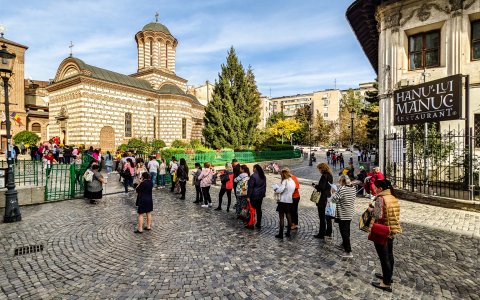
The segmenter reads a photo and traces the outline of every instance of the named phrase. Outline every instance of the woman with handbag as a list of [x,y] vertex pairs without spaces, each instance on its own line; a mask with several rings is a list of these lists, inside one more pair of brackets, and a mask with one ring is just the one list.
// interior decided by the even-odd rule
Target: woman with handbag
[[215,210],[219,211],[219,210],[223,209],[221,208],[223,197],[223,196],[226,192],[228,202],[227,205],[227,210],[225,211],[229,212],[229,210],[231,203],[231,194],[233,187],[233,168],[231,163],[226,163],[225,166],[225,170],[221,173],[220,174],[221,188],[219,194],[219,201],[218,206]]
[[350,179],[348,175],[341,175],[339,179],[339,183],[340,187],[338,191],[333,194],[330,200],[331,202],[336,204],[336,219],[338,220],[339,228],[342,239],[342,244],[338,247],[344,250],[342,257],[347,258],[353,257],[351,252],[350,235],[350,225],[353,218],[355,208],[356,188],[351,183]]
[[198,177],[198,180],[200,180],[200,187],[202,192],[204,203],[201,207],[206,208],[212,207],[212,203],[210,193],[210,188],[212,184],[212,180],[213,174],[214,173],[210,167],[210,163],[206,162],[205,161],[204,166],[204,167]]
[[143,214],[146,214],[147,220],[147,225],[145,230],[151,230],[152,221],[152,217],[151,213],[153,210],[153,196],[152,198],[153,183],[150,176],[148,172],[145,172],[141,175],[139,183],[136,188],[137,196],[136,207],[137,205],[138,220],[137,229],[133,232],[138,233],[142,233],[144,229],[143,226],[144,221]]
[[200,163],[195,163],[195,169],[196,170],[192,171],[193,179],[193,183],[195,187],[196,191],[196,200],[192,203],[198,204],[203,202],[203,196],[202,191],[200,185],[200,181],[198,178],[200,175],[202,171],[202,167],[201,167]]
[[186,186],[186,182],[187,182],[189,178],[188,177],[188,167],[184,158],[180,158],[179,166],[177,170],[177,179],[180,185],[181,195],[180,200],[185,200]]
[[327,198],[331,197],[331,189],[330,184],[333,184],[333,179],[332,172],[329,166],[325,163],[321,163],[317,165],[317,168],[321,174],[321,176],[318,184],[311,183],[320,194],[321,192],[320,198],[317,204],[318,213],[320,222],[319,229],[319,233],[313,237],[324,240],[325,236],[330,237],[332,236],[332,218],[326,218],[325,211],[327,203]]
[[[253,167],[253,173],[248,182],[247,201],[251,204],[254,209],[256,216],[256,222],[255,227],[261,230],[262,212],[262,207],[263,199],[266,194],[266,177],[261,166],[256,163]],[[247,226],[248,229],[253,229],[253,224]]]
[[235,192],[235,194],[237,198],[237,202],[235,206],[237,218],[240,217],[240,213],[247,203],[248,183],[248,182],[250,178],[250,171],[247,165],[241,165],[240,168],[240,174],[234,179],[234,183],[236,183]]
[[374,182],[377,195],[374,202],[368,209],[372,214],[375,221],[371,229],[369,239],[374,241],[375,248],[379,257],[382,269],[382,274],[374,273],[377,278],[383,280],[380,282],[372,282],[372,286],[392,293],[392,277],[394,265],[393,246],[394,238],[396,234],[402,233],[400,222],[400,206],[398,201],[391,193],[392,188],[391,183],[387,180],[376,180]]
[[97,204],[97,201],[101,199],[102,198],[103,190],[103,185],[107,183],[99,171],[99,168],[98,164],[93,164],[91,167],[91,180],[87,181],[86,179],[86,187],[88,198],[89,199],[91,204]]
[[280,185],[274,185],[274,193],[280,194],[280,198],[277,204],[277,208],[276,210],[279,214],[279,234],[275,236],[276,238],[283,239],[284,221],[286,215],[287,217],[288,225],[286,234],[284,235],[289,238],[292,225],[291,222],[291,212],[293,204],[293,194],[295,190],[295,183],[292,178],[288,170],[285,169],[281,171],[281,178],[282,180]]

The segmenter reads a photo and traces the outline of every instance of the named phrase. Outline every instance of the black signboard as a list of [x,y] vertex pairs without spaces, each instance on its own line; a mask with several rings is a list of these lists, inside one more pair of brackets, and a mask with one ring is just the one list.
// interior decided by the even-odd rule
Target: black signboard
[[394,92],[394,125],[403,125],[435,122],[440,121],[460,119],[462,114],[462,75],[454,75],[422,84],[401,89]]

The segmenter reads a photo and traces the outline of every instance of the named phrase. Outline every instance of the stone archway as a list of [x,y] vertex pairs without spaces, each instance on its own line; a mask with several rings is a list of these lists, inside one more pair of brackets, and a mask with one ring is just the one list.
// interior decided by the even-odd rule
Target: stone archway
[[102,150],[114,150],[116,149],[115,140],[115,133],[113,127],[109,126],[104,126],[100,131],[100,141],[99,145]]

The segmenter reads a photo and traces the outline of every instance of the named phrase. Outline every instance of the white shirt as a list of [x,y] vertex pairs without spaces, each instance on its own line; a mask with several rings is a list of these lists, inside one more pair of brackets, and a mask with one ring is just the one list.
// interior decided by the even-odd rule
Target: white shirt
[[157,161],[158,160],[153,159],[155,160],[150,160],[147,165],[148,171],[151,172],[157,173],[158,172],[159,164]]
[[288,178],[288,179],[282,181],[280,185],[275,190],[275,192],[280,194],[280,200],[278,201],[285,203],[293,203],[293,199],[292,196],[295,190],[295,183],[292,178]]
[[159,174],[161,175],[165,175],[166,173],[166,165],[163,161],[160,165],[160,170]]

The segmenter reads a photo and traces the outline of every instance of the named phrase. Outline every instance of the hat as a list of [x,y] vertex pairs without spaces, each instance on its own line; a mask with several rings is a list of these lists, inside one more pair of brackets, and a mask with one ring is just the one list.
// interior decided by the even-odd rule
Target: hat
[[364,170],[365,169],[364,166],[359,166],[359,170]]

